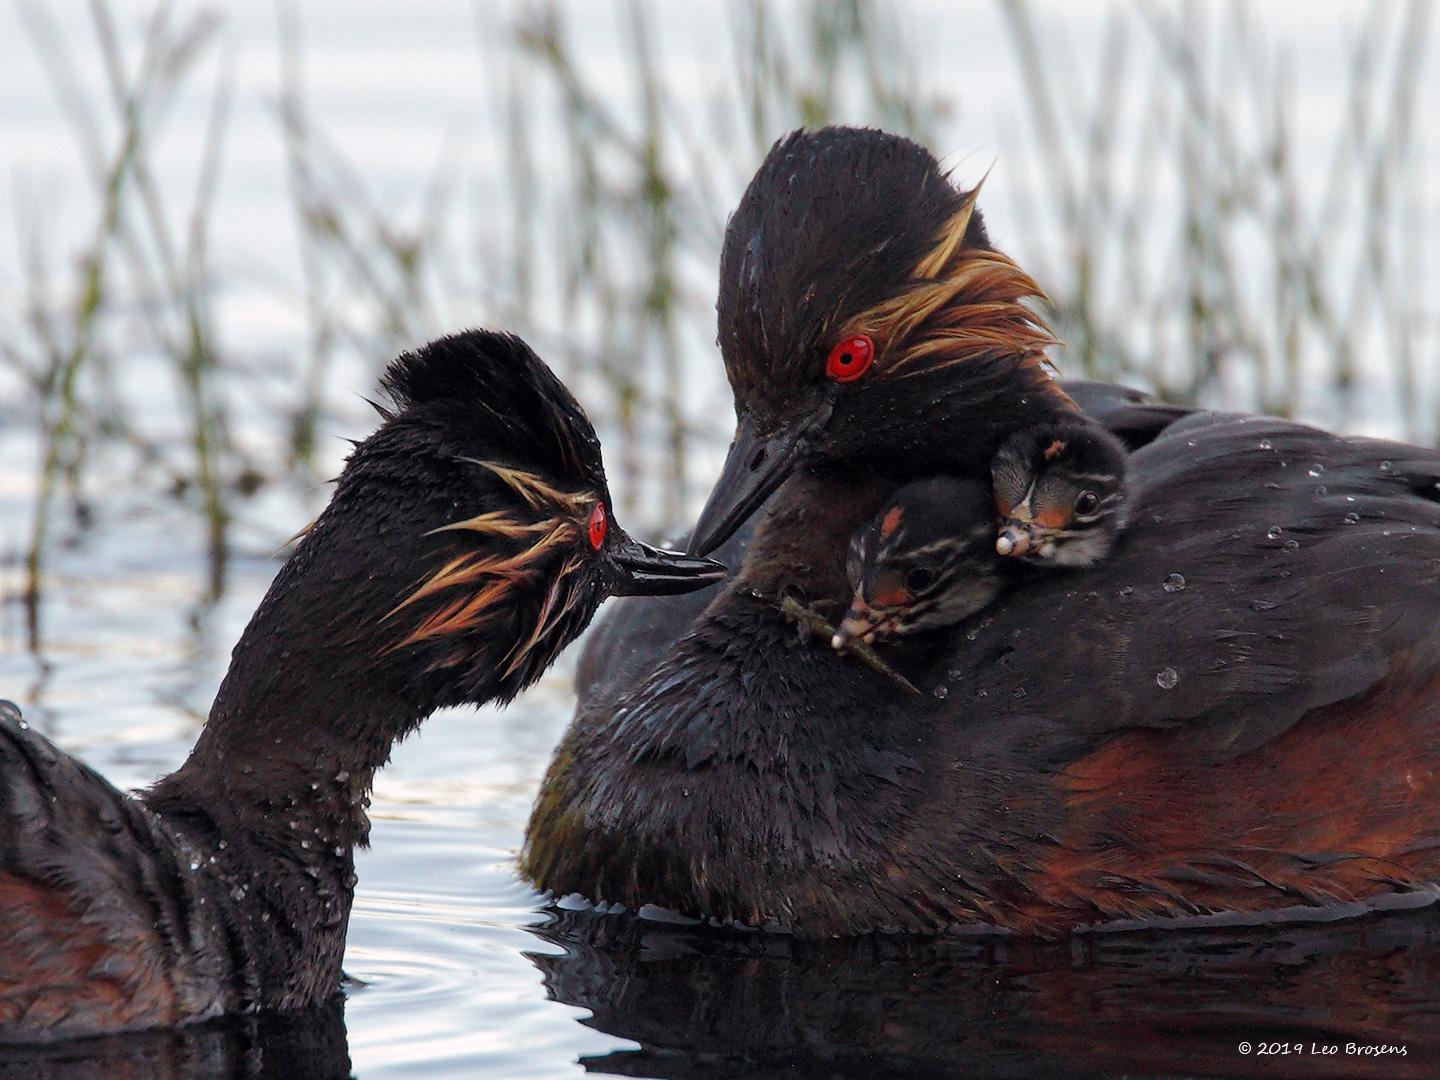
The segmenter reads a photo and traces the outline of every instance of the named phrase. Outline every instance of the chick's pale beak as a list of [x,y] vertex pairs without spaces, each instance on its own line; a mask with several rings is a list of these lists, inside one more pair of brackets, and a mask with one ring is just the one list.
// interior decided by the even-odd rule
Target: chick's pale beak
[[1002,556],[1025,556],[1037,543],[1031,527],[1025,523],[1011,520],[1005,522],[998,533],[995,546],[996,552]]
[[626,536],[611,548],[610,557],[614,570],[614,580],[610,591],[615,595],[665,595],[691,592],[722,581],[728,572],[725,566],[711,559],[654,548]]
[[871,643],[876,631],[885,619],[885,614],[870,607],[861,596],[857,593],[845,617],[839,625],[831,641],[832,648],[838,651],[843,650],[856,640]]

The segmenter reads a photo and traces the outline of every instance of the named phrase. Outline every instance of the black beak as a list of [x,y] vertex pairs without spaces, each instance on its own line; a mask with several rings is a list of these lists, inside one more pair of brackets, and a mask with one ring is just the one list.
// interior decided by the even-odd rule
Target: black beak
[[614,580],[610,591],[614,595],[665,595],[687,593],[722,581],[727,575],[726,567],[710,559],[658,549],[625,536],[611,548],[609,555],[615,569]]
[[782,427],[770,434],[761,434],[752,415],[747,413],[741,417],[721,473],[698,519],[687,546],[689,552],[703,554],[712,551],[732,535],[790,474],[808,447],[808,434],[829,419],[829,406],[797,425]]

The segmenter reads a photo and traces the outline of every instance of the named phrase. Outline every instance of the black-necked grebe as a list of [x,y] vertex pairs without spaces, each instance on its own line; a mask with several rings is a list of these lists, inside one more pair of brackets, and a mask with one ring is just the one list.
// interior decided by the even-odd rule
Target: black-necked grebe
[[501,334],[471,332],[442,339],[393,362],[381,385],[389,399],[382,426],[352,452],[329,505],[300,540],[241,638],[202,734],[184,766],[137,797],[127,796],[27,727],[12,705],[0,712],[0,1038],[47,1038],[180,1023],[231,1012],[303,1008],[336,994],[355,880],[353,849],[366,843],[368,792],[394,744],[440,706],[508,700],[539,676],[609,594],[676,592],[700,586],[722,574],[717,564],[639,545],[610,520],[610,501],[594,431],[567,389],[519,339]]
[[[1051,338],[1027,300],[1037,287],[989,243],[973,205],[920,146],[879,132],[832,129],[787,137],[772,150],[729,222],[721,268],[718,335],[737,405],[737,438],[691,542],[708,552],[771,497],[739,572],[707,607],[632,604],[595,638],[577,716],[557,751],[532,815],[522,866],[543,887],[634,907],[645,904],[820,936],[892,929],[929,933],[965,926],[1054,934],[1091,924],[1322,917],[1432,899],[1440,876],[1440,572],[1440,452],[1388,442],[1342,437],[1277,419],[1174,411],[1091,386],[1073,398],[1049,377],[1042,351]],[[1011,433],[1071,416],[1078,403],[1136,447],[1128,461],[1129,520],[1121,545],[1084,572],[1035,574],[974,620],[889,644],[885,658],[923,692],[913,697],[831,650],[801,645],[774,601],[781,594],[844,605],[846,541],[901,483],[934,475],[980,478]]]

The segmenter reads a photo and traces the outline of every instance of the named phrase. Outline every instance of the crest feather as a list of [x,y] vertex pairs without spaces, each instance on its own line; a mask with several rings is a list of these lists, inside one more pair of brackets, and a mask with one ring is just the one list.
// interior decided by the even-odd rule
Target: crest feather
[[389,400],[389,411],[398,419],[437,410],[463,411],[464,421],[484,429],[490,443],[513,451],[513,459],[531,469],[575,488],[602,488],[603,476],[599,444],[591,423],[569,390],[523,340],[514,335],[477,329],[442,337],[391,362],[381,379],[381,389]]
[[981,190],[989,174],[988,170],[975,187],[964,194],[960,206],[941,231],[941,237],[935,248],[917,265],[914,276],[921,279],[937,277],[941,274],[963,242],[969,229]]

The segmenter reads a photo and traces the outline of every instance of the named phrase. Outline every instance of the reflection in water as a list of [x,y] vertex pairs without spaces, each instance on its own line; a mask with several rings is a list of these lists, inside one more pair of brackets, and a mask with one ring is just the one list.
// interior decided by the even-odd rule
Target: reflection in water
[[[1436,1075],[1440,1038],[1435,1021],[1440,1004],[1440,913],[1432,909],[1332,924],[1198,932],[1091,934],[1057,945],[998,938],[916,941],[893,937],[816,943],[763,934],[713,934],[619,916],[558,912],[534,933],[563,950],[560,955],[531,954],[552,999],[593,1011],[588,1025],[641,1046],[581,1060],[589,1071],[613,1075],[684,1078],[742,1075],[748,1077],[1107,1076],[1116,1075],[1421,1077]],[[1405,1055],[1361,1056],[1346,1044],[1405,1047]],[[1263,1043],[1299,1044],[1299,1053],[1257,1055]]]
[[185,1028],[52,1044],[0,1047],[0,1080],[232,1080],[344,1080],[351,1075],[341,997],[323,1007],[297,1016],[239,1017]]

